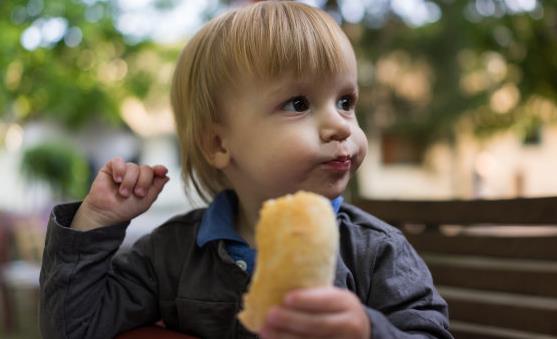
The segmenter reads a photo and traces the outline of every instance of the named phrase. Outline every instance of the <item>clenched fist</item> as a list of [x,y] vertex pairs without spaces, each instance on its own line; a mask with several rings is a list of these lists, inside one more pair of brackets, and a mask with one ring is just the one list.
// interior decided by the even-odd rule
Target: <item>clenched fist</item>
[[93,182],[90,190],[78,210],[72,222],[71,227],[83,231],[116,224],[130,220],[146,211],[156,199],[169,179],[166,175],[168,171],[164,166],[160,165],[153,166],[139,165],[132,163],[125,163],[122,158],[114,158],[104,165]]

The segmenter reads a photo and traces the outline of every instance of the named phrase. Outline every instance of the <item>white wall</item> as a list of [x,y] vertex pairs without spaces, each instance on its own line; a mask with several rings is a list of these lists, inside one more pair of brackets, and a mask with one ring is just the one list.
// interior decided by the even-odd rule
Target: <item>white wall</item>
[[468,134],[463,133],[457,137],[457,142],[452,146],[445,144],[437,144],[428,150],[424,165],[392,165],[386,166],[381,163],[381,150],[377,139],[370,139],[368,156],[359,171],[360,189],[363,196],[370,198],[389,199],[393,198],[408,199],[437,199],[482,197],[487,198],[509,198],[519,196],[557,196],[557,125],[543,127],[541,145],[523,145],[517,135],[510,132],[502,133],[482,142]]

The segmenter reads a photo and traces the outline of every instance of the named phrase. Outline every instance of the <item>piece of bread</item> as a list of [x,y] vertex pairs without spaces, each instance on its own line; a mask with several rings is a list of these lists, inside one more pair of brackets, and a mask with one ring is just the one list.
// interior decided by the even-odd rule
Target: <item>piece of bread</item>
[[268,311],[274,305],[282,303],[286,293],[292,289],[327,286],[332,285],[336,266],[336,254],[338,247],[339,237],[336,218],[329,200],[319,195],[305,192],[298,193],[265,202],[260,212],[260,219],[255,230],[255,236],[257,251],[256,267],[249,290],[244,296],[244,310],[237,315],[246,328],[255,333],[260,331]]

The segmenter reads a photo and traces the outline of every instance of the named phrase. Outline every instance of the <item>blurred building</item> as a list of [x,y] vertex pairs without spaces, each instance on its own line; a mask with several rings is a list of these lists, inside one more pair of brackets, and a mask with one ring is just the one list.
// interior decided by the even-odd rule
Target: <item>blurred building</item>
[[488,198],[509,198],[521,196],[551,196],[557,194],[557,179],[554,174],[557,167],[557,126],[549,124],[527,138],[521,138],[511,131],[498,134],[486,140],[478,139],[469,133],[463,132],[458,135],[454,144],[442,143],[434,144],[423,152],[414,145],[387,138],[371,137],[368,155],[359,172],[360,188],[361,195],[370,198],[421,199]]

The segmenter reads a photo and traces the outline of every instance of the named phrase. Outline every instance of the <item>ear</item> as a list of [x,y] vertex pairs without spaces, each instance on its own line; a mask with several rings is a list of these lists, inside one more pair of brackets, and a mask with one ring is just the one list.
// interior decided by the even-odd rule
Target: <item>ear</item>
[[203,142],[202,146],[204,155],[209,164],[218,169],[222,170],[227,167],[230,162],[230,152],[227,146],[223,126],[219,124],[212,124],[205,136]]

